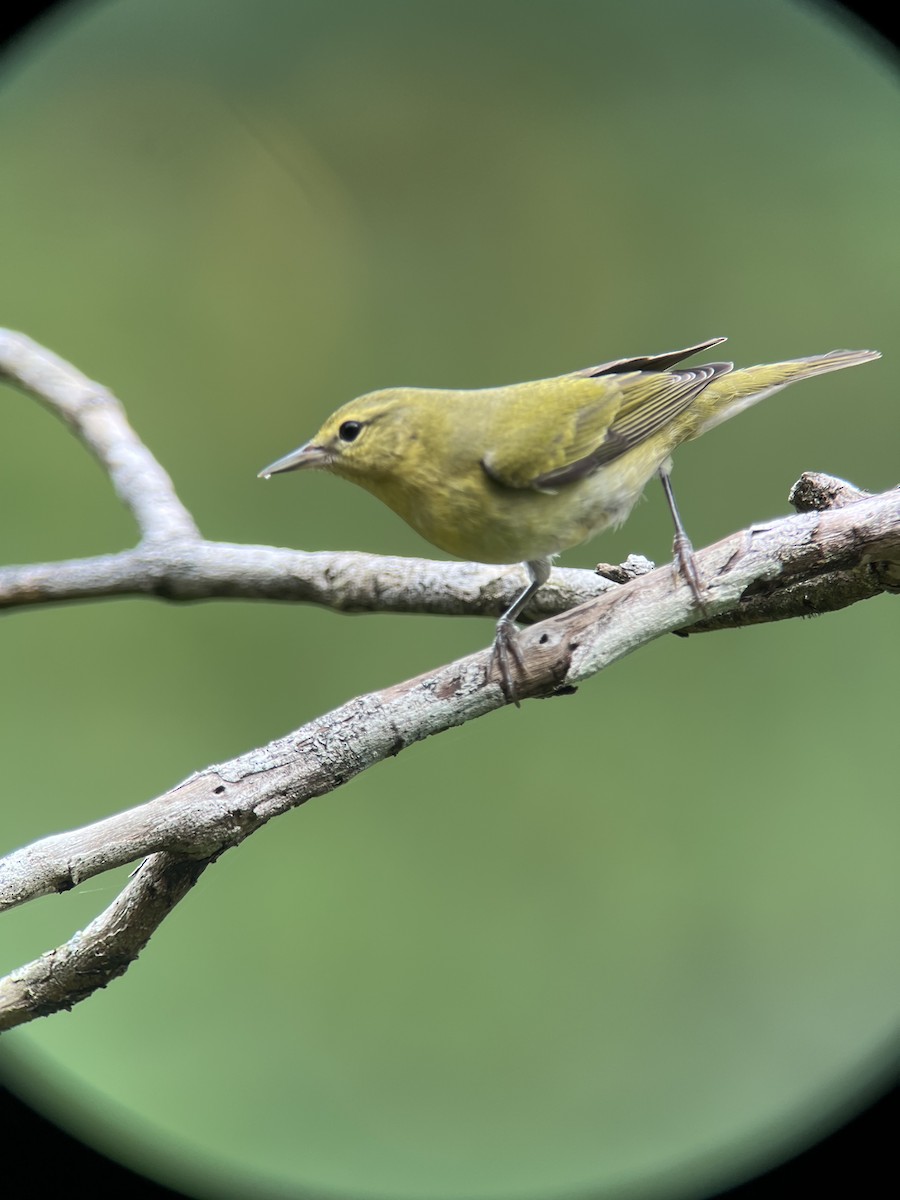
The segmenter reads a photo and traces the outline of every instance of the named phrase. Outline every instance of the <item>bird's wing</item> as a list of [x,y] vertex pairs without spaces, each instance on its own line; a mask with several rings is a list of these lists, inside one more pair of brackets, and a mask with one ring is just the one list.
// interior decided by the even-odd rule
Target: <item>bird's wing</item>
[[587,381],[571,376],[544,383],[553,387],[544,405],[529,404],[523,411],[521,437],[506,427],[501,449],[485,455],[481,463],[487,475],[498,483],[511,487],[551,491],[591,474],[649,438],[681,414],[712,379],[733,369],[731,363],[716,363],[681,372],[640,372],[603,374],[593,387],[587,386]]
[[717,337],[684,349],[648,356],[641,356],[616,360],[571,372],[573,376],[597,377],[602,375],[640,371],[651,371],[660,372],[667,371],[680,362],[694,355],[726,341],[725,337]]
[[480,464],[490,479],[507,487],[523,489],[535,487],[539,477],[561,469],[593,452],[604,440],[623,403],[623,376],[605,376],[599,380],[565,376],[497,390],[491,394],[493,426],[487,438]]

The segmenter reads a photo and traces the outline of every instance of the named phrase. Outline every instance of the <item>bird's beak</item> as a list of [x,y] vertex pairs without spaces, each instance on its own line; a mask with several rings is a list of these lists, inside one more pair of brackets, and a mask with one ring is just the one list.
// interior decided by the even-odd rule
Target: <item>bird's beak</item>
[[307,443],[271,464],[258,473],[258,477],[266,479],[275,474],[306,468],[322,468],[328,466],[331,460],[330,454],[324,447]]

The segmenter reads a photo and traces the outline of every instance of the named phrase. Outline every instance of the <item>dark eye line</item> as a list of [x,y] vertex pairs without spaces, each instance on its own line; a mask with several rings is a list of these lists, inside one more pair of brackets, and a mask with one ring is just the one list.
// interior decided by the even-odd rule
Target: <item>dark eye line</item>
[[342,423],[339,428],[338,433],[341,440],[349,443],[355,441],[363,427],[363,423],[357,420],[349,420]]

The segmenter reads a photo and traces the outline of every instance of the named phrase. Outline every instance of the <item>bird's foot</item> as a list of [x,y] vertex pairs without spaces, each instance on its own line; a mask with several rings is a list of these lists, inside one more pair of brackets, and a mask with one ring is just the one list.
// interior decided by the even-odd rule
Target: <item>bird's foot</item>
[[517,643],[517,631],[514,621],[504,617],[497,624],[489,668],[489,674],[497,673],[501,688],[507,701],[513,703],[516,707],[520,707],[517,691],[511,667],[514,663],[516,673],[524,672],[524,661]]
[[687,536],[680,531],[675,537],[673,544],[673,565],[676,575],[680,575],[688,585],[695,599],[703,612],[707,612],[707,604],[704,595],[704,587],[697,566],[692,544]]

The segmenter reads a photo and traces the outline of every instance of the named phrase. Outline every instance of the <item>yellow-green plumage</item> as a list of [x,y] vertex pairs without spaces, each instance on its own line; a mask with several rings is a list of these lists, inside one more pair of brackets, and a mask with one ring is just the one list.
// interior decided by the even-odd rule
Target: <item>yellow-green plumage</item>
[[509,624],[547,575],[550,557],[624,521],[653,474],[667,475],[673,449],[795,380],[852,366],[879,357],[876,351],[843,351],[735,371],[731,363],[715,363],[687,369],[677,363],[724,340],[720,338],[668,354],[620,360],[555,378],[481,390],[445,390],[399,387],[370,393],[346,404],[329,417],[311,441],[264,470],[262,476],[300,468],[321,468],[361,485],[386,504],[432,544],[458,557],[490,563],[526,562],[533,584],[502,617],[498,640],[509,639]]
[[[320,449],[320,461],[297,462],[297,466],[317,466],[359,484],[383,501],[432,544],[458,557],[493,563],[507,563],[551,556],[625,520],[646,484],[678,446],[778,388],[805,377],[861,363],[878,356],[870,351],[840,351],[827,355],[735,371],[722,363],[692,370],[643,371],[597,368],[582,373],[479,391],[397,388],[368,393],[337,410],[298,454]],[[342,440],[339,429],[348,421],[363,426],[353,441]],[[566,480],[565,472],[595,455],[579,476]],[[290,455],[262,474],[292,469]]]

